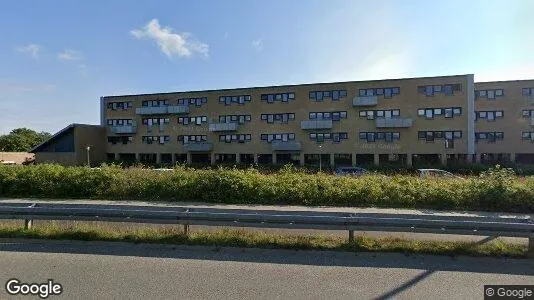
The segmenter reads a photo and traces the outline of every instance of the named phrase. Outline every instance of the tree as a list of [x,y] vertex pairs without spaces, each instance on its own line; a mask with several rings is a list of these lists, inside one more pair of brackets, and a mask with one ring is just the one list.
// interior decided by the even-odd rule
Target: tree
[[9,134],[0,136],[0,151],[5,152],[27,152],[34,147],[38,145],[51,137],[51,134],[47,132],[37,132],[27,128],[19,128],[11,131]]

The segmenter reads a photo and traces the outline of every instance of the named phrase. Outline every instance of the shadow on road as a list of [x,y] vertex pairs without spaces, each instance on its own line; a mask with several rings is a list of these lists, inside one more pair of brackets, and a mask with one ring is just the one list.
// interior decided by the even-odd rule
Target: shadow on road
[[213,246],[163,245],[159,244],[138,244],[119,242],[50,241],[36,240],[15,240],[5,239],[0,242],[0,257],[2,252],[64,253],[88,255],[106,255],[144,257],[199,260],[232,261],[254,263],[289,264],[327,266],[371,268],[390,268],[419,269],[433,272],[440,271],[467,272],[499,274],[529,275],[534,277],[534,260],[500,258],[435,256],[425,255],[408,255],[396,253],[363,253],[328,251],[306,251],[271,249],[219,247]]

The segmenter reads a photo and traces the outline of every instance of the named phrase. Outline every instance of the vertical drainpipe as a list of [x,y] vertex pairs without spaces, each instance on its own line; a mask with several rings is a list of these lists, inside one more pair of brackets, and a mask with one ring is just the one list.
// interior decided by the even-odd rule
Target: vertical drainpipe
[[467,149],[468,155],[474,155],[476,151],[475,146],[475,135],[474,130],[475,122],[475,118],[474,101],[475,97],[474,82],[474,74],[467,74],[467,105],[468,111],[467,117],[468,121],[467,128]]
[[104,101],[104,97],[100,97],[100,125],[103,126],[105,125],[105,115],[104,117],[105,110]]

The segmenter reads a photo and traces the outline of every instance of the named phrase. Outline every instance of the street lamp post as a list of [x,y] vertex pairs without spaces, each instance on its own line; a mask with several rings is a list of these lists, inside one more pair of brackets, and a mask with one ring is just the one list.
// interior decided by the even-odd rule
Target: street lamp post
[[321,156],[322,150],[321,152],[322,145],[320,145],[318,146],[319,150],[319,171],[322,172],[322,154]]
[[90,166],[90,153],[91,147],[89,146],[86,147],[87,153],[87,164],[89,168]]

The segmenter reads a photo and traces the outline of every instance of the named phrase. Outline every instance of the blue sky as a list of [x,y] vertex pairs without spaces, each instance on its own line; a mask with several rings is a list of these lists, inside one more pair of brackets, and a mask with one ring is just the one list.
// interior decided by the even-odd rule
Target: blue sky
[[534,1],[528,0],[461,0],[439,1],[415,0],[381,1],[333,0],[281,0],[259,1],[254,0],[144,1],[108,0],[82,1],[52,0],[47,1],[5,0],[0,11],[0,135],[22,126],[53,133],[71,123],[99,123],[99,97],[106,95],[161,92],[300,83],[394,78],[475,73],[475,81],[522,79],[534,79]]

